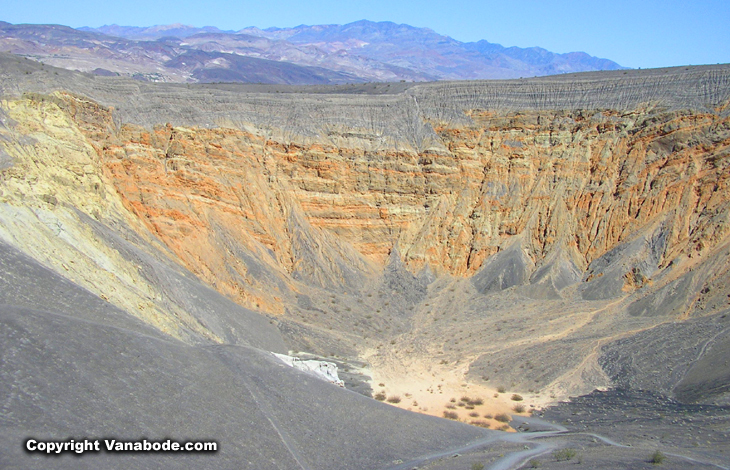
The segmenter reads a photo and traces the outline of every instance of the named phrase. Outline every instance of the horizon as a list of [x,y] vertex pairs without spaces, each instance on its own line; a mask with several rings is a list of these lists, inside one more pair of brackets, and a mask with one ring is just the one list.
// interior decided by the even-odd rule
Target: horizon
[[218,0],[202,4],[188,0],[157,0],[149,1],[131,0],[122,4],[101,4],[85,0],[75,2],[40,0],[25,2],[0,0],[3,14],[0,20],[15,24],[59,24],[77,29],[83,27],[97,28],[106,25],[148,27],[175,24],[197,27],[211,26],[224,30],[291,28],[302,25],[343,25],[362,20],[377,22],[385,21],[428,29],[461,42],[475,42],[483,40],[506,47],[539,47],[555,53],[584,52],[592,56],[611,60],[625,67],[644,68],[725,63],[730,63],[730,2],[715,0],[701,0],[690,5],[676,0],[649,0],[638,5],[626,0],[617,0],[607,9],[602,1],[590,0],[578,3],[565,0],[549,5],[533,0],[522,0],[505,5],[494,2],[465,1],[451,6],[446,12],[439,6],[407,0],[396,5],[380,0],[369,3],[367,9],[328,0],[318,0],[304,5],[293,0],[280,0],[263,6],[247,2],[232,5]]

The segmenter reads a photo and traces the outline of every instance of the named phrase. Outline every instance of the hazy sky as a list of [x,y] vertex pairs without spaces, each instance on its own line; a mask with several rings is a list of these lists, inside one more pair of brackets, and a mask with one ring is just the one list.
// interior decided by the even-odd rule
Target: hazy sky
[[380,0],[349,2],[342,0],[261,0],[251,1],[197,0],[136,0],[107,2],[96,0],[0,0],[0,20],[12,23],[56,23],[74,27],[110,24],[145,26],[176,23],[236,30],[249,26],[266,27],[288,27],[304,24],[343,24],[363,19],[401,23],[428,28],[461,41],[475,41],[483,39],[506,46],[539,46],[554,52],[584,51],[592,55],[613,60],[624,66],[645,68],[676,65],[730,63],[730,0],[585,0],[581,1],[549,0],[414,1]]

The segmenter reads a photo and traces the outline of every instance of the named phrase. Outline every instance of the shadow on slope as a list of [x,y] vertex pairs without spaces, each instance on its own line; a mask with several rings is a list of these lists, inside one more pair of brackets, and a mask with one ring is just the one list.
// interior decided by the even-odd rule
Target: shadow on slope
[[[0,427],[4,437],[0,463],[3,468],[278,468],[386,468],[398,461],[411,459],[437,449],[447,449],[484,436],[487,431],[395,409],[313,378],[281,364],[267,352],[242,345],[189,345],[167,337],[4,245],[1,251],[0,348]],[[77,458],[69,454],[54,458],[24,453],[23,444],[26,438],[60,440],[87,438],[205,440],[217,440],[220,449],[215,454],[92,454]]]

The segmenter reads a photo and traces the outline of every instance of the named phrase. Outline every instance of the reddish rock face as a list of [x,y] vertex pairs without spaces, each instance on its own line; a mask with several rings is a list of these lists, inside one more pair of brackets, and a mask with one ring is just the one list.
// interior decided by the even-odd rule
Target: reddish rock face
[[[396,383],[397,377],[451,377],[456,388],[468,383],[513,384],[519,391],[542,390],[558,398],[612,385],[607,371],[622,369],[599,348],[665,323],[720,319],[728,304],[728,194],[730,119],[724,109],[689,112],[638,106],[628,113],[608,110],[495,112],[474,109],[457,124],[430,123],[419,151],[397,140],[399,133],[382,140],[358,127],[321,128],[318,135],[297,124],[286,132],[242,122],[224,127],[120,124],[122,113],[79,96],[55,92],[51,95],[32,94],[0,103],[5,126],[0,129],[3,219],[1,236],[97,295],[167,333],[183,339],[227,342],[241,333],[234,316],[221,323],[203,296],[160,272],[191,278],[181,263],[211,287],[241,305],[281,317],[256,320],[276,325],[292,349],[360,358],[371,365],[378,382]],[[520,364],[528,368],[539,363],[532,374],[500,364]]]
[[[284,280],[303,266],[291,220],[299,220],[318,244],[330,247],[323,259],[338,255],[366,274],[380,270],[395,243],[403,259],[413,272],[427,265],[434,271],[459,276],[475,275],[488,257],[517,243],[535,267],[558,248],[580,269],[618,245],[660,225],[668,234],[661,262],[666,264],[680,254],[697,257],[727,238],[730,119],[714,113],[668,112],[644,107],[625,114],[609,110],[506,113],[470,111],[473,126],[435,128],[444,149],[420,152],[342,148],[329,143],[287,144],[238,130],[157,126],[153,130],[127,125],[114,132],[104,132],[112,126],[109,111],[67,96],[66,102],[81,127],[100,153],[104,169],[127,206],[193,271],[221,291],[246,305],[278,312],[282,293],[249,275],[238,252],[253,253]],[[639,282],[627,272],[628,289]]]

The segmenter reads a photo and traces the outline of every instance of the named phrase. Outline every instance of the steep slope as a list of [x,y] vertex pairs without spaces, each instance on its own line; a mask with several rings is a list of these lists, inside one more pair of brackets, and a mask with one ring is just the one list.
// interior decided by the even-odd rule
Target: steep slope
[[[31,95],[23,99],[2,101],[2,172],[0,267],[0,387],[3,467],[44,468],[247,468],[383,468],[442,449],[457,448],[488,435],[483,430],[397,410],[290,369],[267,352],[288,352],[275,321],[240,307],[204,285],[124,207],[100,163],[99,156],[70,116],[80,118],[89,109],[89,100],[72,100],[73,109],[59,97]],[[57,458],[23,452],[25,439],[67,440],[71,436],[124,439],[216,440],[220,448],[215,454],[145,455],[100,453],[77,458],[68,454]],[[97,114],[96,128],[86,127],[85,132],[113,133],[113,124]]]
[[[79,75],[9,56],[0,57],[0,237],[6,246],[3,267],[6,331],[34,331],[39,342],[62,356],[70,353],[45,326],[59,315],[74,316],[70,297],[54,308],[36,292],[25,293],[25,279],[52,278],[69,289],[86,289],[78,317],[95,325],[94,334],[118,357],[124,344],[141,340],[143,349],[199,361],[203,367],[178,380],[220,382],[224,397],[240,383],[260,410],[251,428],[278,431],[264,456],[328,468],[307,446],[318,441],[298,427],[330,399],[363,413],[404,418],[403,426],[425,426],[422,442],[415,430],[372,454],[399,425],[389,421],[387,435],[349,415],[352,433],[331,438],[335,446],[377,434],[347,453],[354,468],[388,467],[401,451],[415,459],[430,447],[450,448],[477,438],[478,433],[435,421],[414,418],[343,391],[325,392],[289,372],[265,379],[273,364],[261,350],[305,352],[365,363],[373,390],[384,397],[399,397],[399,406],[441,417],[448,410],[461,421],[498,427],[494,415],[512,408],[511,393],[521,394],[528,409],[596,389],[630,387],[689,403],[727,405],[729,368],[724,359],[730,332],[726,314],[730,304],[730,66],[625,71],[497,82],[405,84],[384,91],[376,88],[149,84],[120,79]],[[13,374],[39,373],[32,355],[3,369],[10,384]],[[8,432],[22,435],[32,413],[13,401],[12,412],[29,418],[11,422]],[[260,396],[279,397],[304,411],[278,410]],[[139,363],[141,389],[148,389],[154,371]],[[320,420],[327,437],[339,418]],[[433,444],[442,433],[454,431],[454,439]],[[8,344],[21,345],[19,333],[8,334]],[[48,391],[61,382],[60,376],[45,383]],[[128,384],[109,393],[126,396]],[[78,366],[94,377],[94,364]],[[176,378],[164,362],[162,376]]]
[[[4,438],[0,460],[5,468],[198,468],[292,469],[297,468],[387,468],[394,462],[485,437],[485,431],[442,420],[436,420],[392,408],[318,380],[285,366],[271,355],[247,345],[193,346],[179,342],[145,325],[3,244],[0,248],[2,283],[0,309],[0,334],[3,343],[0,393],[3,399],[0,422]],[[23,452],[26,438],[66,441],[70,436],[138,441],[144,435],[148,440],[217,441],[216,453],[164,454],[133,454],[91,453],[79,458],[69,454],[51,457]],[[70,302],[47,302],[50,292]],[[276,329],[266,323],[258,333]]]

